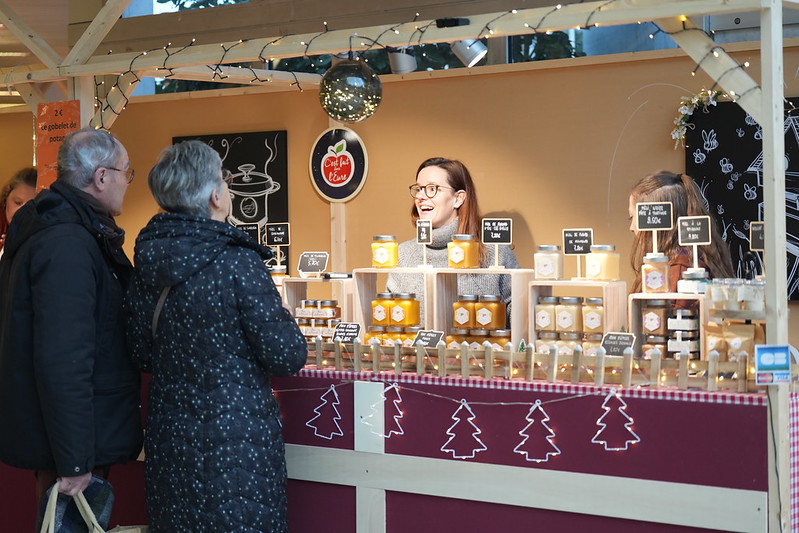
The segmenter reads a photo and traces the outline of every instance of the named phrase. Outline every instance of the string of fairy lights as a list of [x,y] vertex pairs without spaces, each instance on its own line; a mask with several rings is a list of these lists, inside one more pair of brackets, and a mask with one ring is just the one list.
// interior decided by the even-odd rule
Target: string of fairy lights
[[[110,112],[118,116],[130,101],[122,87],[134,87],[140,80],[134,65],[140,58],[159,51],[164,54],[163,64],[154,70],[165,72],[164,78],[176,77],[175,68],[167,65],[169,61],[194,45],[195,38],[190,43],[172,50],[171,43],[163,47],[142,51],[131,60],[128,69],[118,74],[110,89],[105,92],[105,103],[99,90],[106,83],[95,81],[95,104],[100,123],[92,126],[106,130],[103,115]],[[407,40],[407,47],[415,46],[422,47],[426,34],[434,27],[447,27],[458,23],[441,26],[436,23],[442,20],[464,20],[460,19],[438,19],[415,25],[420,13],[416,13],[412,20],[389,26],[374,38],[355,33],[350,36],[348,53],[352,56],[354,39],[358,39],[360,49],[368,50],[376,47],[389,48],[381,40],[387,34],[399,35],[413,24]],[[556,5],[545,11],[534,24],[523,22],[524,33],[539,34],[551,34],[554,29],[547,27],[547,21],[559,11],[584,4],[584,0]],[[221,43],[222,52],[217,62],[207,65],[210,75],[210,81],[224,81],[228,76],[222,66],[235,61],[228,59],[229,51],[251,40],[243,38],[232,44]],[[495,23],[519,13],[516,8],[497,15],[482,26],[474,40],[486,39],[517,32],[498,32]],[[595,19],[600,12],[622,0],[608,0],[599,4],[587,13],[584,22],[574,28],[585,30],[599,26]],[[666,31],[653,22],[656,29],[650,35],[650,39],[660,32],[672,36],[684,32],[702,32],[712,40],[714,33],[689,25],[687,16],[680,16],[682,29],[672,32]],[[315,42],[330,32],[329,24],[324,20],[322,30],[309,38],[304,38],[298,41],[303,48],[302,56],[310,59]],[[275,49],[297,35],[287,34],[267,42],[258,53],[258,59],[265,64],[275,59],[266,53],[268,49]],[[724,51],[723,47],[715,44],[700,60],[692,72],[692,76],[711,58],[717,59]],[[270,76],[261,76],[253,67],[239,66],[242,71],[248,71],[251,76],[249,83],[268,83],[275,80]],[[732,72],[749,66],[748,61],[728,68],[718,76],[711,90],[721,84],[724,78]],[[727,91],[727,95],[735,101],[754,91],[760,90],[760,86],[756,84],[739,94],[733,90]],[[294,81],[288,85],[303,91],[297,74],[292,72]],[[311,66],[316,68],[316,61],[311,59]],[[426,55],[423,49],[421,55]]]

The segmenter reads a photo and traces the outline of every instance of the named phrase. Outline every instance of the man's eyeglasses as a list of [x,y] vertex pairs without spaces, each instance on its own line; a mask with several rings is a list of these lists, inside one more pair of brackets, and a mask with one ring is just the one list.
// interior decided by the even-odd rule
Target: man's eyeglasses
[[105,167],[105,168],[119,172],[121,172],[126,175],[125,176],[128,184],[132,182],[135,176],[135,170],[131,167],[126,170],[124,170],[112,167]]
[[222,180],[229,186],[232,184],[233,180],[233,174],[227,169],[222,168]]
[[419,192],[423,190],[427,198],[431,198],[431,199],[435,197],[439,189],[445,189],[454,190],[453,188],[432,184],[430,184],[423,187],[418,185],[412,185],[409,187],[410,195],[414,198],[418,197]]

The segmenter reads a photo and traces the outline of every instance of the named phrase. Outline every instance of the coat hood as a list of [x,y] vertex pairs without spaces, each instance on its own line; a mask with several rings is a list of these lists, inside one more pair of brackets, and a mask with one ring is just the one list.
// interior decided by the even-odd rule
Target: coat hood
[[269,249],[259,244],[247,234],[223,222],[216,221],[209,218],[175,213],[162,213],[153,217],[137,238],[135,246],[134,261],[135,267],[145,282],[162,287],[175,285],[183,282],[200,270],[212,263],[226,247],[233,246],[245,247],[255,251],[265,260],[271,258],[272,254]]

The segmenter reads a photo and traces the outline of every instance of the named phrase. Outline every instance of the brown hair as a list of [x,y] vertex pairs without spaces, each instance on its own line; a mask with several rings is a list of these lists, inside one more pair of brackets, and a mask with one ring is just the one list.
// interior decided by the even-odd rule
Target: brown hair
[[[683,216],[710,216],[711,224],[711,245],[698,247],[699,260],[706,266],[710,278],[734,276],[730,252],[726,242],[721,237],[716,219],[709,212],[699,188],[691,177],[666,171],[660,171],[642,178],[633,188],[631,194],[632,202],[671,202],[675,224],[677,218]],[[635,237],[631,255],[631,265],[636,274],[632,292],[641,292],[641,271],[644,255],[652,250],[652,231],[640,231]],[[670,259],[684,251],[679,244],[677,227],[670,231],[658,231],[658,251],[667,255]]]
[[9,181],[0,191],[0,234],[6,233],[9,222],[6,218],[7,199],[11,192],[21,184],[28,185],[35,188],[37,183],[37,172],[36,168],[30,167],[26,167],[16,172]]
[[[446,171],[448,178],[448,185],[456,191],[463,190],[465,194],[465,198],[461,205],[456,208],[458,219],[458,225],[456,233],[475,235],[480,243],[480,265],[484,267],[487,260],[485,247],[480,238],[482,214],[479,207],[474,182],[467,168],[461,161],[437,157],[432,157],[422,162],[416,172],[417,177],[422,169],[432,166],[436,166]],[[411,217],[414,224],[419,217],[415,204],[411,210]]]

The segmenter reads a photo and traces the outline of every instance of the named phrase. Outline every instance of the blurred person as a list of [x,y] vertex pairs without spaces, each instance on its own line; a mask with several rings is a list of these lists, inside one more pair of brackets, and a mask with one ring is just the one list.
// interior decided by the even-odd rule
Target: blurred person
[[2,252],[8,225],[16,212],[20,207],[35,197],[36,193],[37,171],[34,167],[28,167],[17,171],[6,185],[0,192],[0,256]]

